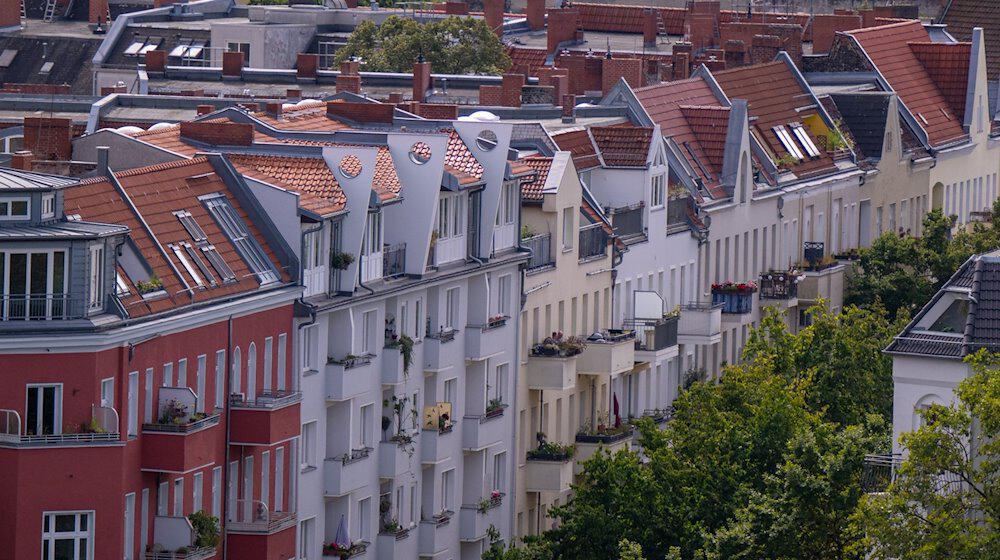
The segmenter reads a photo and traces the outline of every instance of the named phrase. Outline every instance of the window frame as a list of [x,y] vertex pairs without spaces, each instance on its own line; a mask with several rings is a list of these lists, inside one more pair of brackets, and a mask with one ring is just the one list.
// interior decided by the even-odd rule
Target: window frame
[[[43,556],[48,549],[49,555],[42,560],[55,557],[55,541],[73,540],[73,560],[89,559],[94,557],[94,526],[95,510],[46,511],[42,513],[41,547]],[[57,532],[55,528],[57,516],[65,516],[74,515],[74,530]],[[85,540],[86,550],[84,554],[80,554],[80,540]],[[80,522],[83,517],[87,519],[86,523]],[[85,529],[80,529],[83,524],[87,525]]]

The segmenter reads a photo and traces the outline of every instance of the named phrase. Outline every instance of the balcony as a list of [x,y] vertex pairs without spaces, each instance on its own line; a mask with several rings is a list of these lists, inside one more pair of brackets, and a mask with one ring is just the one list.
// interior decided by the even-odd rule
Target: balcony
[[609,237],[602,223],[595,223],[580,228],[578,238],[579,243],[578,254],[579,261],[583,262],[593,260],[597,260],[607,255]]
[[823,298],[830,309],[837,310],[842,306],[845,280],[845,271],[847,266],[836,261],[833,261],[806,268],[803,272],[803,277],[798,281],[797,294],[800,302],[804,301],[810,303]]
[[288,440],[300,433],[300,402],[302,396],[300,392],[278,391],[263,392],[253,400],[239,399],[231,400],[230,409],[230,443],[240,445],[268,445]]
[[223,441],[225,435],[215,428],[220,423],[220,414],[214,413],[206,416],[194,415],[172,421],[161,414],[158,423],[142,424],[142,452],[141,469],[145,471],[182,473],[215,460],[219,444]]
[[635,331],[624,331],[613,329],[601,334],[598,339],[594,334],[586,340],[586,346],[578,360],[577,367],[578,373],[594,375],[609,374],[614,375],[631,371],[635,364]]
[[499,530],[505,526],[504,508],[501,507],[504,495],[498,492],[495,496],[486,497],[477,504],[462,505],[459,514],[460,529],[459,534],[460,540],[464,542],[474,542],[479,541],[487,537],[487,530],[492,526]]
[[184,517],[164,516],[155,516],[153,524],[154,543],[145,553],[144,560],[202,560],[210,558],[216,554],[216,547],[199,547],[195,546],[196,533],[188,518]]
[[532,390],[567,390],[574,387],[576,382],[578,355],[582,352],[574,350],[570,352],[561,350],[557,345],[551,345],[547,348],[545,343],[535,345],[530,354],[527,363],[527,380],[528,388]]
[[67,294],[0,294],[0,321],[70,320],[84,318],[86,314],[85,306],[82,300],[70,298]]
[[465,451],[479,451],[503,441],[505,433],[504,411],[508,405],[501,404],[479,416],[464,416],[463,421],[462,446]]
[[228,558],[293,558],[295,554],[297,515],[293,512],[272,512],[263,502],[256,500],[236,500],[236,507],[226,525],[225,533],[227,553]]
[[119,432],[119,418],[115,408],[92,405],[92,416],[90,422],[79,426],[79,430],[72,433],[54,433],[48,434],[22,433],[22,424],[20,414],[15,410],[0,409],[0,447],[66,447],[89,446],[111,446],[124,445]]
[[870,454],[865,456],[860,484],[862,491],[866,493],[881,493],[886,491],[891,482],[895,480],[896,472],[902,464],[901,454]]
[[761,274],[759,282],[760,296],[760,300],[769,300],[766,304],[782,304],[786,307],[793,307],[797,305],[798,297],[798,288],[799,276],[797,272],[781,271],[769,271],[769,272]]
[[231,512],[232,518],[226,524],[227,532],[271,534],[295,525],[296,519],[294,512],[272,512],[266,504],[258,500],[247,500],[241,499],[236,501],[236,509]]
[[573,446],[564,446],[557,444],[545,443],[537,449],[528,452],[526,464],[526,484],[528,492],[561,492],[569,489],[574,473],[574,465],[572,459],[574,452]]
[[420,557],[427,557],[436,558],[450,551],[452,555],[457,556],[458,551],[451,551],[450,548],[458,539],[459,522],[453,518],[455,512],[447,511],[442,511],[430,519],[421,521],[419,525],[419,542],[418,549]]
[[636,319],[627,322],[627,326],[636,332],[635,348],[637,355],[636,359],[640,361],[658,362],[676,356],[678,352],[678,331],[679,315],[663,316],[659,320]]
[[419,539],[417,527],[408,527],[389,532],[380,532],[377,538],[377,547],[378,555],[376,560],[413,559],[417,558],[418,541]]
[[621,238],[627,244],[638,240],[646,236],[646,230],[644,226],[644,202],[639,203],[612,209],[610,213],[615,235]]
[[[421,359],[423,344],[414,341],[404,336],[403,341],[391,341],[383,349],[381,355],[381,383],[385,385],[397,385],[405,383],[413,370],[417,369]],[[403,344],[410,344],[410,364],[406,363],[405,353]]]
[[531,257],[527,263],[527,273],[535,272],[555,266],[555,260],[551,249],[552,239],[551,234],[545,233],[525,238],[521,240],[521,245],[531,251]]
[[382,271],[383,278],[389,279],[405,275],[405,266],[406,244],[403,243],[395,245],[383,247],[382,258],[383,262]]
[[689,345],[710,345],[721,341],[721,322],[722,304],[693,302],[683,306],[678,325],[678,343]]
[[379,443],[378,468],[379,478],[394,479],[405,474],[419,469],[420,457],[413,458],[420,443],[413,437],[408,437],[409,441],[404,440],[394,441],[384,441]]
[[455,429],[453,424],[449,424],[445,427],[440,429],[430,429],[425,427],[422,431],[420,438],[420,459],[422,464],[426,465],[437,464],[449,458],[453,449],[455,440],[458,436],[454,434]]
[[513,337],[508,336],[509,330],[505,328],[509,320],[508,316],[494,316],[484,325],[471,325],[466,328],[465,340],[466,344],[466,358],[475,361],[483,360],[501,353],[508,346],[507,341]]
[[614,454],[623,449],[628,449],[633,438],[633,427],[623,424],[621,428],[578,433],[575,439],[574,474],[581,474],[584,469],[584,463],[596,454],[599,449],[603,449],[610,454]]
[[728,282],[723,284],[714,284],[712,287],[712,300],[713,304],[722,304],[722,314],[748,314],[752,312],[753,295],[756,291],[757,287],[754,283],[737,283]]
[[369,355],[361,356],[348,356],[340,360],[329,359],[326,368],[326,400],[335,402],[346,401],[370,391],[374,374],[373,356]]
[[349,454],[345,453],[342,457],[327,458],[324,463],[324,495],[331,497],[339,497],[349,494],[366,486],[373,466],[370,457],[371,448],[353,449]]
[[423,370],[430,372],[437,372],[459,363],[464,363],[463,349],[460,344],[455,344],[456,330],[447,330],[427,335],[423,343],[424,349]]

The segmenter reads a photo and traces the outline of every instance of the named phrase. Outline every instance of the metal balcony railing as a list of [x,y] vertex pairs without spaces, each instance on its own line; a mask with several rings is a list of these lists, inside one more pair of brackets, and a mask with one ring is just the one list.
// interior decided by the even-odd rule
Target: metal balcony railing
[[620,237],[627,237],[645,234],[645,229],[643,223],[644,205],[641,201],[640,203],[613,209],[611,213],[613,228],[616,235]]
[[403,275],[405,274],[405,265],[406,243],[401,243],[396,245],[386,246],[383,250],[383,278],[391,278]]
[[679,316],[663,317],[658,320],[632,319],[625,321],[626,328],[634,330],[636,339],[634,348],[639,351],[658,351],[678,344],[678,326]]
[[41,447],[55,445],[78,444],[105,444],[120,441],[118,412],[113,408],[93,405],[92,410],[92,423],[97,429],[93,431],[89,429],[74,433],[46,434],[21,434],[22,425],[20,415],[17,411],[6,409],[0,409],[0,444],[27,447]]
[[552,237],[550,233],[545,233],[532,236],[521,240],[522,246],[531,250],[531,257],[528,262],[527,269],[530,271],[553,265],[554,261],[551,248],[552,242]]
[[600,223],[595,223],[580,228],[579,233],[579,240],[578,259],[583,260],[595,257],[603,256],[607,254],[608,235]]
[[272,512],[264,502],[257,500],[236,499],[236,509],[230,513],[231,518],[226,527],[231,531],[241,532],[270,533],[294,523],[296,515],[292,512]]
[[798,276],[789,272],[781,271],[773,271],[761,274],[759,283],[760,299],[767,299],[784,300],[797,298]]
[[301,391],[263,391],[257,395],[255,399],[239,399],[231,398],[231,403],[234,407],[243,408],[255,408],[268,409],[279,408],[300,401],[302,397]]
[[72,298],[65,294],[9,294],[0,296],[0,320],[5,321],[40,320],[63,320],[78,319],[85,316],[83,302]]

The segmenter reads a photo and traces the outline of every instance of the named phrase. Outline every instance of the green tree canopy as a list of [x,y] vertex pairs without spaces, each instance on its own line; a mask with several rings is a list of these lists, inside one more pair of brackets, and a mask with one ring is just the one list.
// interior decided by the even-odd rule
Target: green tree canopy
[[859,533],[866,535],[856,548],[873,559],[922,560],[995,560],[1000,557],[1000,371],[996,355],[989,356],[981,352],[969,358],[974,374],[959,385],[957,393],[960,402],[951,406],[932,405],[924,414],[924,425],[917,430],[903,435],[900,441],[908,453],[887,492],[868,496],[859,508],[856,520]]
[[424,24],[419,23],[411,18],[390,16],[380,26],[369,20],[359,23],[349,37],[346,45],[336,52],[335,60],[339,63],[353,56],[362,61],[362,70],[388,72],[410,72],[417,57],[422,54],[429,63],[434,73],[458,74],[497,75],[509,68],[511,62],[498,38],[489,28],[482,19],[450,17]]

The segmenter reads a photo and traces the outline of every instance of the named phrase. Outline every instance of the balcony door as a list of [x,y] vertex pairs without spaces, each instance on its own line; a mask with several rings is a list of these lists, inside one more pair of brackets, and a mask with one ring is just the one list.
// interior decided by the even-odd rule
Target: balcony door
[[383,240],[382,217],[381,212],[370,212],[368,215],[367,224],[362,249],[361,268],[362,282],[377,280],[383,277]]
[[27,389],[27,398],[24,431],[25,435],[61,435],[62,417],[61,394],[62,386],[54,384],[52,385],[29,385]]
[[0,316],[0,320],[55,319],[68,318],[69,312],[66,297],[65,251],[33,251],[31,252],[0,252]]
[[326,252],[323,251],[323,239],[322,230],[304,235],[304,252],[302,260],[304,286],[305,284],[305,296],[319,295],[325,292],[328,273]]

